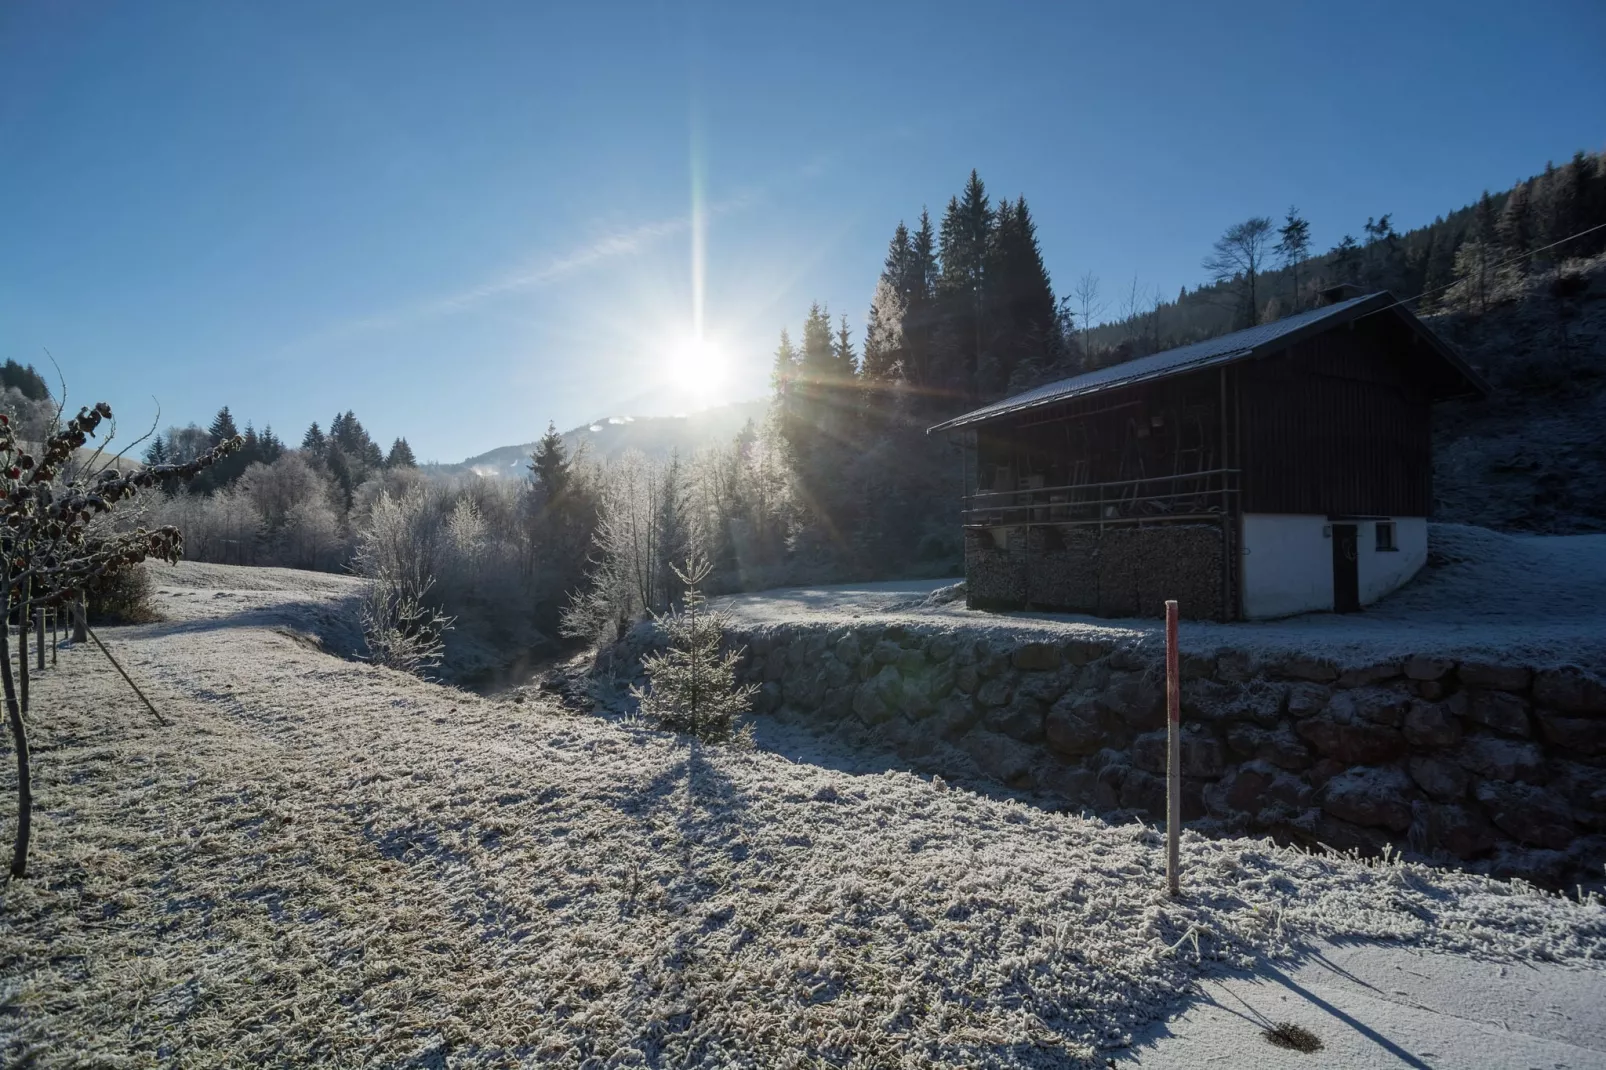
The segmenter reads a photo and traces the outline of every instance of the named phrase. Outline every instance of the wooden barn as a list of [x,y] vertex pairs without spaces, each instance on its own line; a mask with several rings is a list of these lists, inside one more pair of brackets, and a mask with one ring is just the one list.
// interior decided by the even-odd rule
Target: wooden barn
[[1271,323],[1056,381],[970,412],[929,429],[963,434],[965,447],[963,516],[968,597],[974,607],[1069,611],[1110,617],[1163,615],[1163,600],[1177,597],[1186,616],[1224,620],[1278,617],[1315,610],[1356,611],[1408,581],[1424,563],[1432,498],[1431,407],[1437,401],[1487,394],[1488,386],[1454,351],[1386,291],[1351,297],[1334,289],[1320,307]]

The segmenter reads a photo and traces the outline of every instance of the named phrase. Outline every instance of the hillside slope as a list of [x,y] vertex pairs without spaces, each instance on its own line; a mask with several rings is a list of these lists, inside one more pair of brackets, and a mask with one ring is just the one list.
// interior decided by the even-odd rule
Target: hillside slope
[[1260,841],[1184,838],[1185,899],[1163,897],[1161,840],[1152,829],[1044,812],[903,774],[851,775],[769,755],[687,746],[658,733],[465,694],[322,653],[307,633],[327,630],[356,581],[308,582],[281,570],[176,567],[156,574],[168,622],[103,634],[174,724],[164,729],[131,712],[124,684],[96,651],[74,649],[35,681],[36,843],[31,876],[0,891],[0,1063],[43,1067],[276,1065],[662,1067],[894,1066],[1079,1067],[1176,1006],[1214,962],[1251,966],[1315,940],[1391,940],[1517,962],[1606,962],[1606,913],[1516,885],[1413,865],[1313,856]]
[[1497,303],[1481,316],[1455,313],[1432,317],[1427,321],[1490,379],[1496,391],[1486,402],[1445,404],[1435,414],[1435,494],[1437,519],[1511,530],[1562,534],[1606,531],[1606,310],[1606,257],[1596,257],[1559,282],[1541,275],[1500,294]]
[[[711,408],[681,416],[637,417],[623,416],[605,417],[562,433],[564,444],[572,455],[582,450],[593,460],[610,460],[633,449],[661,461],[676,453],[686,459],[707,446],[728,444],[750,420],[761,424],[769,404],[765,398]],[[536,441],[495,448],[457,464],[428,464],[420,466],[429,474],[448,475],[473,472],[487,478],[525,478],[530,455],[537,445]]]

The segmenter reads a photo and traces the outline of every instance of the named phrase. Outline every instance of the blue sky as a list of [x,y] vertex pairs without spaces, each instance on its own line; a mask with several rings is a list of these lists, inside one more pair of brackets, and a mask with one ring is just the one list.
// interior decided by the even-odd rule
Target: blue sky
[[[165,423],[206,422],[220,404],[296,440],[309,421],[352,407],[378,439],[406,435],[423,458],[450,460],[606,415],[667,413],[762,394],[778,330],[797,326],[815,298],[859,331],[894,224],[945,204],[974,166],[995,194],[1027,195],[1057,289],[1092,269],[1110,294],[1137,278],[1169,295],[1201,281],[1200,258],[1227,223],[1300,205],[1321,249],[1385,211],[1402,230],[1606,140],[1606,6],[1594,1],[1525,4],[939,4],[103,3],[19,1],[0,7],[0,356],[43,365],[47,347],[65,369],[73,401],[110,400],[127,430],[150,423],[158,397]],[[688,375],[675,355],[694,331],[693,234],[703,235],[703,329],[724,370]]]

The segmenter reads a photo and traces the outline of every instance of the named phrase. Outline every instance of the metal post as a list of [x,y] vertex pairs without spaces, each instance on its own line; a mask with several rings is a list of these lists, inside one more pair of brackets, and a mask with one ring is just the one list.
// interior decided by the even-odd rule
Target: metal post
[[1167,831],[1167,847],[1166,870],[1169,895],[1179,896],[1181,804],[1180,713],[1180,680],[1178,642],[1178,601],[1168,599],[1165,603],[1166,619],[1166,693],[1168,726]]

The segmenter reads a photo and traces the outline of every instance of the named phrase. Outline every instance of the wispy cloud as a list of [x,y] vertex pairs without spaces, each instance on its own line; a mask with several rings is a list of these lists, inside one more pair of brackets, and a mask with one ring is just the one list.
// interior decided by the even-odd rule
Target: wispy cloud
[[[343,321],[285,346],[281,352],[297,351],[363,334],[385,331],[467,311],[483,303],[509,294],[543,288],[607,261],[637,254],[667,239],[691,231],[694,218],[689,214],[611,231],[578,246],[541,258],[534,258],[478,284],[383,313]],[[710,208],[708,215],[721,215],[744,207],[751,199],[744,196]]]

